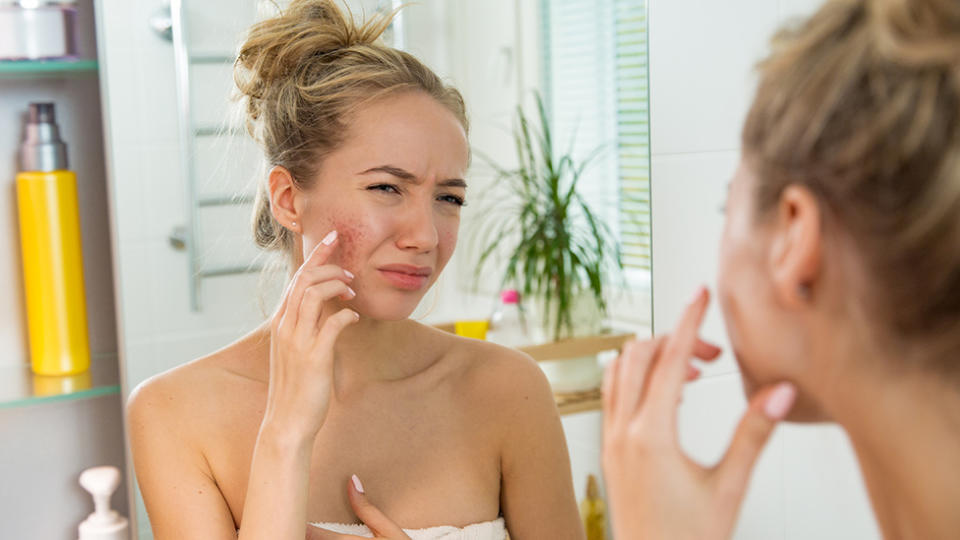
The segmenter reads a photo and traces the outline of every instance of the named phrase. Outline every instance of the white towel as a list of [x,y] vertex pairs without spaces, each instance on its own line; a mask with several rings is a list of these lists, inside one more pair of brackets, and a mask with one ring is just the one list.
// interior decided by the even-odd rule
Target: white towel
[[[450,526],[440,526],[421,529],[403,529],[412,540],[505,540],[508,536],[503,518],[498,518],[497,520],[472,524],[462,528]],[[368,527],[362,524],[349,524],[316,522],[309,525],[338,533],[351,534],[371,538],[373,534]]]

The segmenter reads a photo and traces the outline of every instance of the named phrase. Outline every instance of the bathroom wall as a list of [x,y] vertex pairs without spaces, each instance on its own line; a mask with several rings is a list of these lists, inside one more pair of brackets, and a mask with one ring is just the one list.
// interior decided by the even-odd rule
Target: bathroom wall
[[[77,174],[89,340],[94,362],[110,362],[108,369],[116,369],[117,341],[107,189],[98,76],[91,74],[78,76],[10,79],[0,79],[0,124],[5,128],[0,134],[0,250],[0,374],[17,379],[0,381],[0,386],[19,382],[22,373],[17,368],[29,364],[15,182],[22,118],[30,101],[54,101],[62,135],[67,144],[70,166]],[[100,465],[124,466],[120,396],[110,396],[0,410],[0,431],[5,441],[0,450],[0,517],[0,538],[76,539],[78,524],[93,510],[92,500],[76,481],[84,468]],[[78,1],[78,44],[80,57],[91,59],[98,56],[92,0]],[[111,501],[114,508],[127,515],[126,489],[122,485]]]
[[[726,187],[738,161],[740,126],[752,97],[755,81],[751,67],[764,55],[771,33],[792,15],[812,13],[820,3],[815,0],[736,0],[728,3],[699,0],[652,0],[650,17],[652,157],[654,326],[657,332],[668,332],[697,285],[704,283],[713,287]],[[780,426],[755,469],[735,537],[739,539],[775,540],[879,538],[855,459],[843,432],[832,426]],[[696,460],[713,463],[720,457],[745,406],[735,360],[728,353],[714,365],[706,368],[702,380],[688,385],[680,411],[680,442]],[[702,335],[726,346],[720,314],[715,303],[708,314]]]

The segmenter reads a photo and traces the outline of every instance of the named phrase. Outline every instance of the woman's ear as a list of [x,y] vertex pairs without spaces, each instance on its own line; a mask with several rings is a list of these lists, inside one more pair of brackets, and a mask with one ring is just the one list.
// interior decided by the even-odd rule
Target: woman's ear
[[299,199],[300,191],[295,184],[292,175],[284,166],[273,166],[270,171],[268,178],[269,194],[271,206],[271,211],[275,219],[284,227],[298,233],[302,227],[300,212],[301,203]]
[[780,300],[789,307],[799,307],[807,304],[814,293],[821,270],[822,235],[821,224],[821,210],[819,202],[810,190],[801,186],[791,185],[786,187],[781,195],[776,212],[776,226],[771,244],[770,261],[770,268],[775,291]]

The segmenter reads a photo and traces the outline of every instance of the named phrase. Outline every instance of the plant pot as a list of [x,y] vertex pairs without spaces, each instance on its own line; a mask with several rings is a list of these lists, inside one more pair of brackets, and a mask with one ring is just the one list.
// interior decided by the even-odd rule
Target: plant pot
[[[555,393],[574,393],[598,388],[602,382],[603,372],[598,363],[596,354],[582,357],[540,361],[539,364]],[[599,334],[602,326],[603,316],[592,294],[587,290],[575,296],[572,303],[571,316],[573,324],[572,334],[564,337],[574,338]],[[534,327],[539,329],[543,336],[553,336],[555,316],[543,317],[543,301],[537,301],[538,316]],[[552,341],[552,339],[545,339],[541,341]]]
[[539,365],[549,381],[554,393],[574,393],[586,391],[597,388],[602,384],[603,372],[599,365],[596,354],[576,358],[541,361]]

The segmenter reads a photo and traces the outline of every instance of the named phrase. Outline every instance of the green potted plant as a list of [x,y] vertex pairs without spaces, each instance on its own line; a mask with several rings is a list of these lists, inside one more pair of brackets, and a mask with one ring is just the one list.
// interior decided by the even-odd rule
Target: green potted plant
[[480,226],[476,229],[481,246],[475,272],[475,283],[487,267],[495,262],[504,264],[500,288],[515,287],[520,293],[526,309],[533,308],[544,338],[556,341],[580,335],[596,333],[607,311],[604,285],[609,278],[622,279],[622,264],[619,244],[610,228],[576,189],[584,172],[599,153],[599,148],[579,163],[570,153],[556,150],[549,119],[540,94],[534,94],[537,117],[534,124],[521,107],[517,108],[513,137],[518,165],[514,168],[506,168],[481,155],[485,162],[494,169],[496,179],[492,189],[499,191],[497,198],[489,197],[479,214]]

